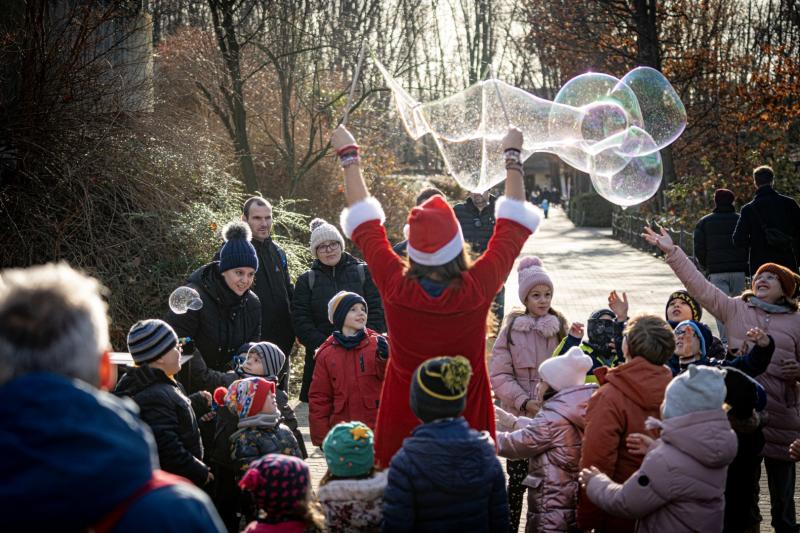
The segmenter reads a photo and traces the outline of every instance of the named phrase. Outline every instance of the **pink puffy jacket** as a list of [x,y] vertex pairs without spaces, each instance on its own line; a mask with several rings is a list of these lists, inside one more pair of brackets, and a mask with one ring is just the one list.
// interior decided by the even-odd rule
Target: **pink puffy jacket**
[[497,433],[498,454],[510,459],[529,459],[529,473],[523,484],[529,488],[526,532],[546,532],[565,531],[576,528],[576,511],[578,492],[578,477],[581,446],[588,400],[597,388],[597,384],[587,384],[564,389],[545,402],[537,415],[532,419],[520,416],[515,425],[516,431]]
[[587,485],[587,493],[590,500],[609,513],[628,518],[637,519],[637,533],[690,532],[710,533],[723,531],[724,493],[728,466],[736,456],[737,440],[723,409],[696,412],[663,421],[661,438],[650,448],[640,468],[622,485],[613,482],[604,474],[593,477]]
[[[490,379],[495,395],[499,400],[503,409],[517,415],[526,414],[521,412],[521,406],[524,401],[534,397],[537,385],[541,380],[537,369],[541,363],[552,356],[560,341],[558,333],[559,327],[558,318],[553,315],[535,318],[527,313],[513,318],[509,316],[508,323],[500,330],[493,348],[490,364]],[[510,338],[513,344],[509,343],[509,326],[512,326]]]
[[766,443],[762,455],[789,462],[788,449],[793,440],[800,434],[800,386],[796,380],[785,380],[780,373],[781,361],[789,359],[800,361],[800,312],[770,313],[738,297],[730,298],[705,279],[677,245],[667,256],[667,262],[692,296],[714,316],[725,323],[730,349],[738,349],[740,353],[747,353],[751,347],[747,345],[746,331],[751,328],[759,327],[774,338],[775,351],[770,364],[765,373],[755,379],[766,389],[768,420],[764,432]]

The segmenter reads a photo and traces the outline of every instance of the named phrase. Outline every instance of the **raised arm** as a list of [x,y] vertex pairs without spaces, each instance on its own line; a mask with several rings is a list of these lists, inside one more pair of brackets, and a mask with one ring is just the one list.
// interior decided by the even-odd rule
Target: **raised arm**
[[341,161],[344,172],[344,191],[347,204],[349,207],[369,197],[369,192],[361,172],[359,161],[359,148],[352,134],[346,129],[344,125],[340,125],[334,131],[331,138],[331,144]]

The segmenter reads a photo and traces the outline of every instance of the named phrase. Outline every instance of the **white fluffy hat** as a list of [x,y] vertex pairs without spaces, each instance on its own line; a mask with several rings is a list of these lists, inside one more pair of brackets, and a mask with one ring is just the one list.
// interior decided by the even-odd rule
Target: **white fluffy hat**
[[542,362],[539,368],[539,373],[541,377],[549,386],[558,391],[571,387],[578,386],[584,384],[586,375],[593,365],[591,357],[587,355],[578,347],[572,347],[564,355],[552,357]]

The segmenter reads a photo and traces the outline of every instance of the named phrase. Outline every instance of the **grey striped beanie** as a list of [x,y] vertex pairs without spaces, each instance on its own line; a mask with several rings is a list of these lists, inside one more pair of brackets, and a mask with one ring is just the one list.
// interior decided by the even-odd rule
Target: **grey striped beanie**
[[278,377],[281,370],[286,360],[286,356],[280,348],[274,344],[269,342],[260,342],[255,344],[250,348],[249,352],[253,352],[261,358],[263,366],[265,370],[265,377],[270,378]]
[[135,363],[140,364],[154,361],[164,355],[178,344],[178,338],[172,327],[164,321],[157,319],[149,319],[136,322],[129,331],[127,339],[128,348]]

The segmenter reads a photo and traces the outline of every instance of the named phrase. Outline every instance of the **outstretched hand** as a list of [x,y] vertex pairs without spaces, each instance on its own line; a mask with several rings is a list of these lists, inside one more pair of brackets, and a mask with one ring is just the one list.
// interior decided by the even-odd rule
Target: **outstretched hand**
[[517,418],[512,414],[505,411],[501,408],[495,405],[495,410],[496,426],[499,431],[512,431],[516,422]]
[[518,152],[522,150],[523,140],[523,135],[522,131],[514,127],[509,129],[502,142],[502,148],[504,152],[510,149],[517,150]]
[[331,136],[331,145],[337,153],[344,147],[357,144],[354,137],[344,125],[339,125],[333,132]]
[[617,321],[623,322],[627,320],[628,316],[629,305],[626,292],[622,292],[622,296],[620,297],[616,290],[612,290],[609,294],[608,301],[609,308],[614,312]]
[[573,322],[570,327],[568,333],[569,335],[582,340],[584,333],[584,324],[577,322]]
[[654,441],[654,439],[644,434],[638,433],[630,433],[626,439],[626,445],[629,453],[633,455],[642,456],[646,455],[650,447]]
[[668,232],[664,228],[660,228],[660,235],[645,225],[644,231],[641,235],[649,244],[657,246],[663,253],[668,253],[675,247],[672,239]]
[[761,328],[755,327],[748,330],[746,334],[749,340],[753,342],[760,347],[764,348],[768,346],[770,341],[768,336]]

